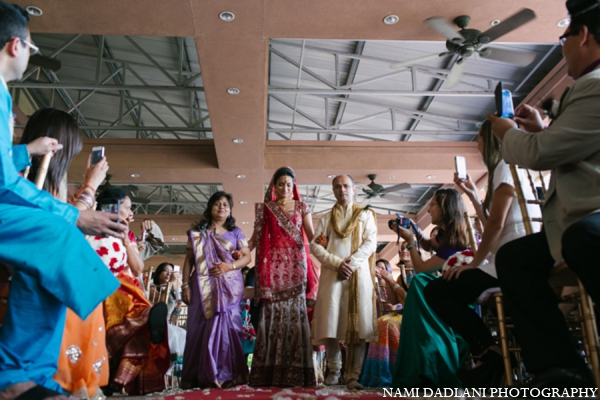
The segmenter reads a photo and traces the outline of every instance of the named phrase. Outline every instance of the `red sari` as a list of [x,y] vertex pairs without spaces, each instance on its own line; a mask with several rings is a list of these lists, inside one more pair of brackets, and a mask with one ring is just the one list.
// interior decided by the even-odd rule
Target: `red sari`
[[250,384],[256,386],[315,386],[316,382],[306,303],[308,297],[314,297],[316,293],[316,283],[311,266],[308,249],[308,243],[303,228],[303,218],[310,212],[306,204],[301,202],[296,185],[294,187],[295,208],[291,213],[286,213],[274,200],[272,181],[265,202],[256,205],[257,260],[256,269],[257,277],[255,298],[260,300],[261,308],[250,378]]

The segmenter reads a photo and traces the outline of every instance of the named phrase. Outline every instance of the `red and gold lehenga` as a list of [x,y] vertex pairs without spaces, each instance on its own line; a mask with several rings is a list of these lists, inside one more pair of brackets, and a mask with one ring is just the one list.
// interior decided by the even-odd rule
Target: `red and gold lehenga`
[[129,395],[141,395],[166,389],[164,376],[170,365],[170,354],[167,333],[161,343],[155,344],[151,343],[148,325],[148,318],[152,305],[148,300],[138,280],[130,275],[124,246],[115,238],[94,237],[89,240],[92,246],[115,275],[121,284],[117,291],[107,298],[104,303],[106,327],[106,346],[108,351],[110,364],[110,382],[123,387]]
[[296,184],[294,184],[294,194],[295,206],[293,212],[287,213],[276,203],[273,188],[274,184],[272,180],[263,203],[256,204],[256,220],[255,225],[257,245],[256,266],[257,277],[255,298],[260,300],[260,316],[250,376],[250,384],[256,386],[315,386],[316,382],[312,354],[309,322],[307,312],[307,298],[314,300],[316,293],[315,279],[310,263],[308,244],[303,227],[303,217],[310,212],[306,204],[301,201]]

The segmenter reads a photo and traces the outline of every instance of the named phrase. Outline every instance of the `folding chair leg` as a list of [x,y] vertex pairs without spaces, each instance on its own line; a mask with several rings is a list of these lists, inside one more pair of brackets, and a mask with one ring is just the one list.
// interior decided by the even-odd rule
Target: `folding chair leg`
[[506,326],[506,322],[502,300],[502,293],[497,293],[494,295],[495,299],[498,318],[499,334],[506,379],[507,386],[512,386],[513,384],[512,370],[510,362],[510,356],[507,337]]
[[598,354],[598,335],[592,302],[580,280],[579,282],[580,294],[581,298],[580,300],[582,308],[582,314],[585,326],[584,327],[585,340],[587,343],[585,347],[589,349],[588,358],[590,364],[593,370],[596,384],[597,387],[600,387],[600,364]]

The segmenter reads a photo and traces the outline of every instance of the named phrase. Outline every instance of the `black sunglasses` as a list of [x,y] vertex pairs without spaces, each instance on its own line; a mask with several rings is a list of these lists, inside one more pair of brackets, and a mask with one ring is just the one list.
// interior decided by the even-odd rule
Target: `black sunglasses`
[[575,35],[577,35],[577,33],[570,31],[563,34],[563,35],[559,37],[559,42],[561,46],[563,46],[567,38],[567,37]]

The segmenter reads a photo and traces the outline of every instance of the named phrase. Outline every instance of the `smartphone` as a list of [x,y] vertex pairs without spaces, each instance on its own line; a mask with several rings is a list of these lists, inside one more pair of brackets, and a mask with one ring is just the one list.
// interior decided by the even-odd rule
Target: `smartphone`
[[173,272],[176,273],[180,272],[180,267],[179,265],[175,265],[174,268]]
[[101,161],[105,154],[105,148],[102,146],[92,147],[91,158],[91,165],[94,165]]
[[143,230],[141,241],[144,242],[146,241],[147,235],[148,232],[145,230]]
[[409,218],[403,217],[401,217],[399,218],[400,222],[400,226],[405,229],[409,229],[411,221]]
[[457,175],[459,179],[466,180],[467,178],[467,174],[466,161],[465,157],[461,156],[456,156],[455,159],[455,166]]
[[119,200],[115,203],[111,203],[101,204],[101,206],[100,206],[102,211],[111,213],[115,214],[119,214],[120,204],[120,200]]
[[502,82],[499,82],[495,90],[495,98],[497,113],[497,115],[503,118],[514,118],[514,108],[512,99],[512,95],[510,91],[503,88]]

